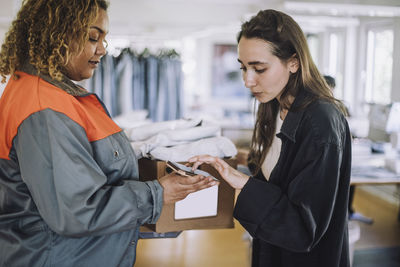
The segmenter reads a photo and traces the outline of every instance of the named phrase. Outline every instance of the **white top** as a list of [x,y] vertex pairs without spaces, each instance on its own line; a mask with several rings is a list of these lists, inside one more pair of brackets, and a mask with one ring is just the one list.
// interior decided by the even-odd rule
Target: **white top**
[[261,167],[262,172],[266,179],[269,180],[270,175],[278,160],[280,154],[281,148],[281,139],[280,139],[275,135],[280,132],[280,131],[283,121],[280,117],[280,113],[278,112],[276,123],[276,133],[273,138],[273,140],[271,146]]

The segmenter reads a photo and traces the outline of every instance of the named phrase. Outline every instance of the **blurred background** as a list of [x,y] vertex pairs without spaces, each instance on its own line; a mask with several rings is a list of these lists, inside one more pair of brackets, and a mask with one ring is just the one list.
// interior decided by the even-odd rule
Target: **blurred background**
[[[155,122],[185,118],[200,118],[207,122],[218,124],[222,130],[222,134],[230,138],[239,149],[248,149],[254,123],[254,113],[255,101],[243,84],[236,53],[236,36],[242,23],[262,9],[278,9],[291,15],[301,26],[307,38],[313,58],[321,73],[334,77],[336,81],[335,96],[344,101],[350,113],[349,122],[353,136],[358,140],[367,139],[377,144],[390,142],[390,134],[387,130],[390,114],[392,127],[398,133],[400,121],[393,111],[392,105],[400,100],[400,0],[394,0],[155,0],[110,0],[109,14],[110,22],[110,31],[107,38],[109,45],[108,50],[93,78],[81,83],[88,89],[98,94],[121,127],[132,127],[140,121]],[[138,267],[155,266],[246,266],[248,262],[248,238],[237,221],[235,229],[194,231],[185,231],[179,237],[170,239],[148,239],[139,243]],[[358,185],[354,204],[357,209],[375,220],[373,225],[361,224],[361,236],[355,249],[400,246],[400,232],[397,214],[399,203],[399,188],[393,184],[380,186]],[[4,36],[22,2],[21,0],[0,0],[0,44],[4,40]],[[6,85],[0,84],[0,95]]]
[[[128,48],[139,55],[145,51],[157,55],[163,50],[173,50],[177,52],[181,62],[182,80],[181,109],[179,116],[189,116],[193,111],[204,108],[215,115],[236,116],[242,112],[252,110],[251,97],[241,80],[236,54],[236,35],[242,22],[248,19],[261,9],[273,8],[284,11],[293,16],[303,29],[307,37],[314,60],[322,73],[333,76],[336,80],[335,94],[337,98],[344,100],[355,117],[366,117],[368,113],[368,103],[376,103],[387,104],[400,99],[400,79],[399,74],[400,18],[400,0],[305,0],[301,1],[269,0],[163,0],[132,1],[111,0],[109,9],[110,25],[110,32],[108,36],[109,54],[117,57],[123,49]],[[1,0],[0,19],[0,43],[22,1],[18,0]],[[136,105],[131,109],[140,109],[144,106]]]

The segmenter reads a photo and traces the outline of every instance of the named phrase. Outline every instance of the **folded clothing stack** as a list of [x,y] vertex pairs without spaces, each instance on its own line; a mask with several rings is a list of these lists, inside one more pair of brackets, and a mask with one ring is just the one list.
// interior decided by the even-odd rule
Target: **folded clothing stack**
[[198,155],[207,154],[223,158],[235,156],[237,152],[236,148],[232,141],[226,137],[220,136],[221,130],[219,126],[209,125],[211,126],[202,125],[202,119],[181,119],[161,122],[157,122],[131,128],[124,130],[130,140],[132,146],[137,158],[145,157],[167,161],[167,160],[179,162],[187,161],[190,157]]

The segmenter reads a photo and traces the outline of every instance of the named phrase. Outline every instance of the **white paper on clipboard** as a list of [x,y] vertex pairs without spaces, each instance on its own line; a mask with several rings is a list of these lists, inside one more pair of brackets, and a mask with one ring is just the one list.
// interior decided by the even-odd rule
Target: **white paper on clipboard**
[[218,185],[212,187],[201,190],[190,194],[184,199],[175,203],[175,213],[174,217],[176,220],[194,218],[208,217],[217,215],[218,201]]
[[[201,190],[190,194],[184,199],[175,203],[175,213],[174,217],[176,220],[194,218],[208,217],[217,215],[218,203],[218,185],[212,187]],[[211,176],[214,180],[218,181],[218,179],[212,176],[208,173],[201,170],[197,169],[192,172],[208,177]],[[179,163],[173,162],[174,165],[181,169],[185,171],[192,171],[191,168]]]

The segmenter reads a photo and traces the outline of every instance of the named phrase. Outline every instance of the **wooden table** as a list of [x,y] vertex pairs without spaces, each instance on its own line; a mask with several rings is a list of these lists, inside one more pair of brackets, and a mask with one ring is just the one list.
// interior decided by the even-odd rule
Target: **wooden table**
[[400,174],[397,174],[390,170],[385,167],[385,154],[379,154],[371,153],[369,147],[364,144],[362,145],[355,143],[353,146],[352,165],[351,184],[355,185],[366,184],[376,185],[387,184],[400,184]]
[[[385,185],[389,184],[400,185],[400,174],[397,174],[385,168],[385,154],[381,154],[371,153],[370,144],[366,141],[359,141],[355,140],[353,144],[352,169],[351,185]],[[400,222],[400,209],[399,211],[398,218]]]

